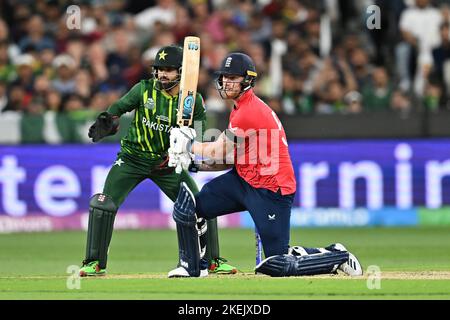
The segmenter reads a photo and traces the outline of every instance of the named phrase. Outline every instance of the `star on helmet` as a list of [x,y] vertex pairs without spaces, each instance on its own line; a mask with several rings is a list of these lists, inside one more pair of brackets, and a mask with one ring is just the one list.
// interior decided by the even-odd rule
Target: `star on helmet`
[[165,60],[166,55],[167,57],[167,52],[166,54],[164,50],[163,51],[159,53],[159,60]]

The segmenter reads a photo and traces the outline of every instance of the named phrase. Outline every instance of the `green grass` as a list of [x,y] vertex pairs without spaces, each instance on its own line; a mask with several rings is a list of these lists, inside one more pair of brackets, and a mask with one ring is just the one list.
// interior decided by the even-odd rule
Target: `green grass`
[[[386,276],[396,272],[397,276],[392,279],[388,276],[381,280],[381,289],[368,290],[366,277],[354,279],[340,276],[334,277],[273,278],[252,274],[255,261],[255,244],[252,229],[225,229],[220,231],[221,254],[240,270],[240,274],[233,276],[221,276],[213,275],[204,279],[168,279],[164,277],[177,263],[177,246],[175,230],[115,231],[110,249],[107,277],[81,279],[80,289],[67,289],[67,283],[73,283],[66,271],[69,265],[79,265],[84,255],[86,232],[37,233],[0,235],[0,299],[201,299],[280,299],[284,300],[299,299],[450,299],[450,227],[436,228],[369,228],[347,229],[293,229],[291,233],[291,245],[301,244],[305,246],[325,246],[338,241],[344,243],[360,260],[364,268],[376,264]],[[403,279],[397,273],[401,272],[426,274],[430,271],[435,271],[439,278],[431,280],[423,277]]]

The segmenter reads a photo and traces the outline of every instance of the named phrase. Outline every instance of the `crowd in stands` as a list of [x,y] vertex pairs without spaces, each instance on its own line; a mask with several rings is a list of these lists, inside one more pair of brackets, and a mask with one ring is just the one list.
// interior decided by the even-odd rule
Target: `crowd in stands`
[[[176,43],[182,45],[184,36],[195,35],[201,38],[201,66],[198,91],[204,96],[209,112],[228,112],[228,107],[215,91],[214,72],[228,53],[236,51],[245,52],[253,58],[258,72],[256,91],[277,113],[310,115],[343,113],[348,114],[388,110],[405,113],[415,110],[449,110],[450,82],[450,1],[411,0],[179,0],[134,1],[128,0],[83,0],[75,1],[53,0],[0,0],[0,115],[6,111],[40,114],[48,110],[60,112],[101,112],[123,95],[139,80],[151,77],[151,67],[157,51],[162,46]],[[380,28],[370,28],[369,19],[378,19]],[[79,8],[79,25],[74,27],[77,9]],[[370,9],[372,5],[378,5],[380,15]]]

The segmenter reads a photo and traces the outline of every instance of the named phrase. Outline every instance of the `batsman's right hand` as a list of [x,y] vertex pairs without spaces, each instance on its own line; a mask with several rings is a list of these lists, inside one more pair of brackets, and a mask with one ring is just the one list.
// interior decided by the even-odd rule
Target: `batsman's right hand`
[[110,135],[117,133],[119,126],[119,117],[111,114],[107,112],[101,112],[98,116],[94,124],[89,128],[88,137],[92,139],[93,142],[97,142],[103,138]]
[[182,170],[188,170],[190,166],[193,162],[195,158],[193,154],[188,152],[182,153],[174,152],[173,148],[169,148],[168,153],[169,159],[168,163],[168,167],[175,167],[175,173],[180,174]]

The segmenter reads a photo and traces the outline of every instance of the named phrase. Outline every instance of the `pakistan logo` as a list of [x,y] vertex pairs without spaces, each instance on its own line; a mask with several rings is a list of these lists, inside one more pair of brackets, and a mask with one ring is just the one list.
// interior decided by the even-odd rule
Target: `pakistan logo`
[[144,105],[144,107],[151,110],[153,109],[155,105],[154,101],[150,96],[147,100],[147,101]]

